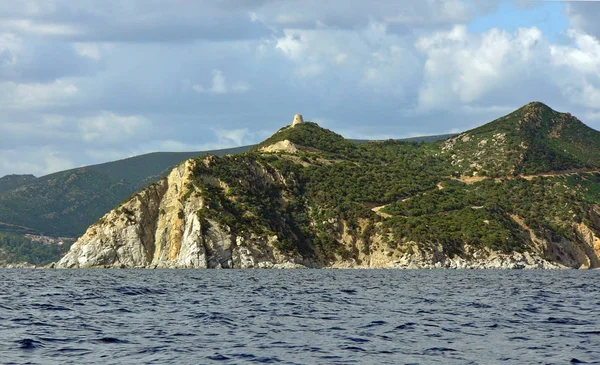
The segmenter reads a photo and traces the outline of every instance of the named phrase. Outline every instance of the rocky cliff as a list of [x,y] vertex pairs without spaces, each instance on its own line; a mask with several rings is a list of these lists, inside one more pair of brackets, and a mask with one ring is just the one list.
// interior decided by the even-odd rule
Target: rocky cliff
[[[306,261],[300,256],[282,252],[275,247],[278,239],[276,235],[245,235],[232,232],[232,228],[209,217],[204,218],[201,214],[208,204],[206,197],[199,193],[194,193],[194,173],[199,163],[209,165],[214,157],[203,160],[189,160],[174,169],[167,177],[136,194],[126,202],[106,215],[93,225],[88,230],[72,247],[69,253],[58,262],[56,267],[67,268],[104,267],[127,268],[290,268],[312,266],[312,262]],[[255,179],[277,179],[263,171],[256,171]],[[216,179],[207,183],[214,187],[223,187],[225,183]]]

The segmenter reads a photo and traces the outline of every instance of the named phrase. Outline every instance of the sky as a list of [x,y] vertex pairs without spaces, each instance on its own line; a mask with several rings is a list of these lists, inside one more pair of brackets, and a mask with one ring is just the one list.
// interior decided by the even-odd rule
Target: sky
[[556,110],[572,113],[589,126],[600,130],[600,2],[469,0],[225,0],[213,1],[167,0],[0,0],[0,174],[32,174],[39,176],[69,168],[115,160],[154,151],[199,151],[258,143],[292,121],[296,113],[348,138],[381,139],[452,133],[476,127],[508,113],[531,101],[542,101]]

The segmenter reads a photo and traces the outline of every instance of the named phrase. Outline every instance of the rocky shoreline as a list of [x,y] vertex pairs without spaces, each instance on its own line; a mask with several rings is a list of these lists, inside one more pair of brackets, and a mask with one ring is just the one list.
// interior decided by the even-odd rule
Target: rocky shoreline
[[[572,268],[547,260],[535,254],[515,252],[511,254],[505,254],[493,252],[485,253],[478,252],[473,259],[469,260],[459,256],[451,258],[428,253],[421,252],[411,255],[405,255],[399,260],[383,264],[373,265],[357,263],[352,261],[342,261],[326,266],[318,266],[311,263],[302,264],[289,261],[276,263],[269,261],[261,261],[251,266],[233,267],[229,269],[267,269],[282,270],[305,269],[332,269],[351,270],[374,269],[421,270],[542,270],[572,270]],[[86,268],[109,268],[124,269],[128,268],[141,269],[204,269],[176,266],[164,266],[152,265],[135,267],[110,265],[103,266],[92,266]],[[26,263],[7,264],[3,263],[0,268],[15,269],[44,269],[63,268],[54,263],[43,266],[38,266]]]

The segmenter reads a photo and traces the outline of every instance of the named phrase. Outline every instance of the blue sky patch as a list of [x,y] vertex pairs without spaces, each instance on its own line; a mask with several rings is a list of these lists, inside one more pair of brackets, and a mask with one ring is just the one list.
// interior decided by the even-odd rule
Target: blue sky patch
[[498,6],[494,12],[475,18],[468,26],[469,31],[478,33],[486,31],[493,28],[498,28],[513,33],[519,28],[535,26],[542,31],[549,41],[554,42],[561,41],[565,30],[569,27],[569,23],[565,13],[565,3],[556,1],[533,1],[520,5],[513,1],[502,1]]

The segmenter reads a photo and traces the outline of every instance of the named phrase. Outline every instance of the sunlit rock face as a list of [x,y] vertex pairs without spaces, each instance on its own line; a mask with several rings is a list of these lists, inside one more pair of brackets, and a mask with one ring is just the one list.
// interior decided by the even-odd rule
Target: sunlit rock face
[[[190,192],[196,160],[188,160],[173,170],[168,177],[138,193],[120,206],[107,214],[88,229],[86,233],[74,244],[69,252],[55,266],[59,268],[91,268],[96,267],[119,268],[300,268],[314,265],[302,258],[281,252],[275,247],[278,239],[276,235],[251,235],[244,237],[233,234],[231,228],[208,217],[202,219],[199,214],[206,203],[203,195]],[[256,170],[256,179],[269,178],[264,171]]]

